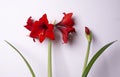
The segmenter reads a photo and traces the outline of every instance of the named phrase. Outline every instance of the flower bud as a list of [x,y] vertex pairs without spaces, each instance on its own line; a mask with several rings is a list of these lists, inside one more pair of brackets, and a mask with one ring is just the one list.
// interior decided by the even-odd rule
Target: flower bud
[[92,37],[92,33],[87,26],[86,28],[85,26],[85,31],[86,37],[89,43],[90,41],[91,43]]
[[88,27],[85,27],[85,33],[88,35],[90,35],[90,31]]

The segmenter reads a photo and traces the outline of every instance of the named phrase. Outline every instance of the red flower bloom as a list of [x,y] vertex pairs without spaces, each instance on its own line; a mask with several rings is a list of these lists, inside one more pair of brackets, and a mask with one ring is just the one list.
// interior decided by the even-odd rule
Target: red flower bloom
[[62,32],[63,38],[64,43],[67,43],[69,37],[69,33],[75,32],[75,30],[73,26],[74,24],[74,22],[72,18],[73,13],[67,13],[69,14],[64,13],[63,12],[64,16],[61,21],[57,24],[56,25],[57,28]]
[[[28,23],[27,26],[25,26],[27,29],[31,31],[30,36],[30,37],[34,38],[32,39],[38,38],[40,42],[43,42],[44,41],[46,37],[52,40],[56,39],[54,38],[54,34],[53,29],[54,31],[54,25],[53,24],[49,24],[47,17],[47,15],[45,14],[38,20],[40,21],[35,21],[35,22],[29,25]],[[32,21],[30,20],[29,18],[27,22],[31,21],[30,22]]]

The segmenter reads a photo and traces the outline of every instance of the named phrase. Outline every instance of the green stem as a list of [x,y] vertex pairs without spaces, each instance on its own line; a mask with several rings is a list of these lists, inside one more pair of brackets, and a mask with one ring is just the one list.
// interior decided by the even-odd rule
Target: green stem
[[49,40],[48,45],[48,77],[52,77],[52,65],[51,54],[51,50],[52,44],[51,40]]
[[82,71],[82,75],[83,74],[87,66],[88,62],[89,55],[90,51],[90,48],[91,42],[88,41],[87,51],[86,54],[84,62],[84,66]]

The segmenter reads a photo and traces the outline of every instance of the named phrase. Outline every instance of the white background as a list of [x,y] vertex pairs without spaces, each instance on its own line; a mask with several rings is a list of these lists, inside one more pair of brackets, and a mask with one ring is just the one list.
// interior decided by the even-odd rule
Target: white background
[[84,34],[84,27],[87,26],[90,28],[93,33],[93,39],[91,48],[90,57],[92,57],[96,52],[98,50],[104,45],[112,41],[117,40],[119,40],[118,41],[106,50],[99,58],[95,63],[90,72],[88,76],[89,77],[119,77],[120,75],[120,34],[120,4],[120,0],[0,0],[0,77],[31,77],[31,75],[29,71],[21,57],[8,45],[3,41],[6,40],[12,43],[16,48],[20,50],[23,55],[24,55],[31,65],[36,75],[36,77],[47,77],[47,46],[48,40],[45,40],[42,44],[37,41],[34,43],[31,38],[28,37],[29,33],[29,31],[23,27],[26,23],[28,17],[31,16],[35,19],[39,19],[44,13],[46,13],[50,22],[54,22],[54,20],[58,20],[59,21],[63,16],[62,12],[73,12],[73,16],[75,19],[76,24],[75,27],[77,32],[72,42],[71,42],[67,44],[63,44],[60,34],[57,36],[57,40],[53,42],[52,54],[53,58],[52,57],[53,69],[53,77],[81,77],[81,73],[87,45],[87,41]]

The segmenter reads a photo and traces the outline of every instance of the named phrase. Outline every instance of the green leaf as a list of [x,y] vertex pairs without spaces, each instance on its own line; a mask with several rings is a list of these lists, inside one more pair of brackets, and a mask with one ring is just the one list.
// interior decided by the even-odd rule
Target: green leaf
[[19,49],[15,48],[16,47],[12,45],[12,44],[5,40],[5,42],[13,48],[22,58],[26,64],[29,69],[30,73],[31,71],[32,77],[35,77],[34,71],[32,69],[30,65],[23,55],[20,53],[21,52],[17,50]]
[[115,42],[117,41],[112,41],[114,42],[111,42],[102,47],[92,58],[88,64],[85,70],[82,75],[82,77],[87,77],[88,74],[91,68],[100,55],[111,45]]

